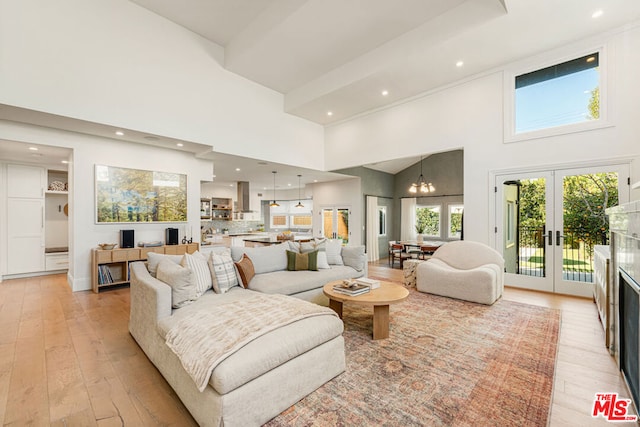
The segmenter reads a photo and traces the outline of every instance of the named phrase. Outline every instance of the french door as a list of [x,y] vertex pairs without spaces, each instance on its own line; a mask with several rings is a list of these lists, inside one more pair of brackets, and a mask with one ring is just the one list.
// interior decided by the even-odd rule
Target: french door
[[588,297],[593,295],[593,249],[595,245],[608,244],[608,220],[605,214],[605,209],[628,201],[629,195],[628,177],[630,172],[627,164],[614,166],[550,170],[496,175],[496,248],[501,251],[505,260],[505,284],[530,289]]
[[342,239],[344,244],[348,243],[350,238],[349,223],[349,219],[351,212],[349,207],[344,206],[342,207],[324,207],[320,210],[322,229],[322,235],[327,238],[332,239]]

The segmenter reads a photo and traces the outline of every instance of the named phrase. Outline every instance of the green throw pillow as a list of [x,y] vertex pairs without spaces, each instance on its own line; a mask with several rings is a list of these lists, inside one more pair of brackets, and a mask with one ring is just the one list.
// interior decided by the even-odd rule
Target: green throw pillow
[[318,271],[317,260],[318,250],[315,251],[304,253],[303,254],[287,250],[287,271],[309,270]]

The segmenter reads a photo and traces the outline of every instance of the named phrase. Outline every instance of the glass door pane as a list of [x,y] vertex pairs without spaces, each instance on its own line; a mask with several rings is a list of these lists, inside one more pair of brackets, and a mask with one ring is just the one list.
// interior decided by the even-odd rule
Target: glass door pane
[[349,220],[350,210],[347,208],[338,208],[336,211],[337,216],[336,221],[336,232],[337,238],[343,239],[343,244],[347,244],[349,241]]
[[327,238],[331,239],[335,237],[334,232],[334,212],[333,208],[324,208],[322,211],[323,236]]
[[498,201],[496,234],[497,240],[497,247],[501,249],[505,262],[505,283],[512,286],[547,291],[553,290],[553,279],[550,273],[553,260],[549,255],[549,246],[548,235],[553,205],[549,201],[552,188],[552,177],[550,173],[525,174],[497,176],[497,183]]
[[628,199],[628,192],[621,188],[619,176],[622,171],[615,168],[590,168],[582,169],[559,170],[556,175],[556,189],[557,199],[555,241],[555,256],[557,265],[562,267],[556,270],[556,292],[589,297],[593,295],[593,257],[595,245],[609,245],[609,222],[604,210]]

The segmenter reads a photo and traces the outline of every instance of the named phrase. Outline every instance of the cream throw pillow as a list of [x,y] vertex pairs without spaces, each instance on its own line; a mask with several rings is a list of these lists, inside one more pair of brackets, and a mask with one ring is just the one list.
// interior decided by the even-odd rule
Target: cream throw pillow
[[327,269],[331,268],[329,264],[327,259],[327,255],[326,251],[318,251],[317,260],[317,268],[320,269]]
[[193,272],[195,281],[197,296],[198,297],[202,296],[207,290],[212,288],[212,280],[206,256],[197,251],[192,254],[184,254],[180,264],[181,266],[189,268]]
[[326,247],[326,251],[328,264],[333,265],[344,265],[344,263],[341,255],[342,247],[342,240],[337,239],[335,240],[327,240]]
[[157,271],[157,279],[165,283],[171,287],[172,291],[172,308],[179,308],[192,303],[197,300],[197,292],[192,271],[168,259],[164,259],[158,264]]
[[181,255],[169,255],[152,252],[148,252],[147,255],[147,268],[149,272],[152,277],[156,277],[157,268],[159,263],[164,259],[168,259],[172,261],[177,264],[180,264],[183,256]]
[[221,254],[211,253],[208,261],[214,292],[219,293],[226,293],[231,288],[239,285],[239,283],[234,262],[231,256],[227,254]]

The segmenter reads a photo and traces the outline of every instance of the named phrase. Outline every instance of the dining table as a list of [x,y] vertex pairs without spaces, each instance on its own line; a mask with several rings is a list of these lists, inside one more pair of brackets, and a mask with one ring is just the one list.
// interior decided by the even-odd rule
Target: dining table
[[448,242],[442,241],[423,240],[421,243],[417,240],[407,240],[405,241],[398,241],[399,244],[403,245],[403,251],[407,253],[411,253],[420,254],[423,247],[430,247],[434,248],[433,251],[438,250],[436,249]]

